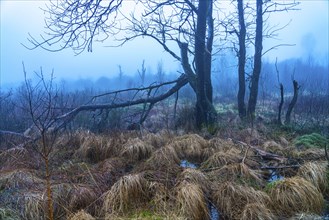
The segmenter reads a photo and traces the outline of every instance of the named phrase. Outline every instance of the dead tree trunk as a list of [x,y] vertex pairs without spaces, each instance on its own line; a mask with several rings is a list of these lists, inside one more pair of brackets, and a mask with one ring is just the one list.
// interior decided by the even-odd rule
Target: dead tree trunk
[[279,106],[278,117],[278,124],[281,125],[282,125],[281,116],[282,108],[284,101],[284,88],[282,83],[280,83],[280,96],[281,98]]
[[247,112],[249,119],[254,119],[255,115],[256,103],[257,105],[258,87],[261,70],[262,60],[261,62],[262,55],[262,51],[263,47],[262,43],[263,39],[263,6],[263,0],[257,0],[256,5],[257,3],[256,26],[255,46],[254,65],[253,72],[251,77],[251,81],[250,94],[248,104],[248,110]]
[[293,82],[294,94],[292,99],[288,107],[288,110],[287,110],[285,122],[286,124],[290,124],[291,120],[291,114],[294,107],[297,101],[298,95],[298,91],[300,87],[298,86],[298,82],[295,80],[293,80]]
[[[209,100],[206,91],[210,92],[209,87],[210,87],[208,77],[206,70],[210,68],[206,63],[206,42],[207,20],[210,0],[199,0],[198,10],[197,24],[195,34],[195,56],[196,76],[197,80],[196,87],[196,98],[197,96],[196,105],[196,126],[200,129],[203,125],[208,125],[213,122],[212,113],[212,103],[211,105],[212,100]],[[208,65],[212,63],[210,62]]]
[[244,17],[243,2],[243,0],[238,0],[238,11],[239,23],[240,29],[238,37],[239,41],[239,45],[238,64],[239,86],[238,94],[237,99],[238,97],[238,110],[240,118],[244,118],[246,115],[246,108],[244,100],[245,98],[245,72],[246,52],[245,40],[246,36],[246,29]]

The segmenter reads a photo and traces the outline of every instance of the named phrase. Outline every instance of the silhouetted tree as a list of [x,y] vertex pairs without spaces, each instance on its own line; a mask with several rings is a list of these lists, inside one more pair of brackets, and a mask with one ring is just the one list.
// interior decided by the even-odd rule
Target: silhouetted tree
[[[214,27],[212,14],[213,6],[213,0],[200,0],[196,1],[188,0],[181,1],[163,0],[141,0],[133,2],[144,9],[144,13],[138,14],[136,10],[129,16],[126,10],[126,4],[133,4],[131,1],[115,0],[103,1],[81,0],[70,0],[68,1],[52,1],[47,10],[46,24],[49,31],[48,36],[38,40],[30,35],[30,41],[33,45],[32,49],[39,47],[52,51],[58,51],[67,48],[73,48],[78,54],[85,50],[92,51],[93,42],[97,40],[102,41],[106,39],[110,36],[115,36],[122,41],[120,45],[137,37],[148,37],[154,40],[158,43],[171,55],[181,63],[189,83],[196,94],[196,120],[198,128],[213,122],[215,112],[212,103],[211,64],[211,57]],[[180,50],[180,55],[176,54],[170,42],[176,42]],[[192,67],[188,57],[193,57],[193,64],[196,64]],[[120,31],[125,31],[125,36],[120,38]]]

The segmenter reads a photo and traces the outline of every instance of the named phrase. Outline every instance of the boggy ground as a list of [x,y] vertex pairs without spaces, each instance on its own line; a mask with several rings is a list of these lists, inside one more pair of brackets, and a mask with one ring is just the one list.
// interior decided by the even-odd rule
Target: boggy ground
[[[325,209],[325,200],[329,195],[327,168],[324,149],[314,147],[308,148],[301,145],[295,146],[293,137],[281,133],[276,136],[264,134],[264,130],[260,128],[241,128],[235,131],[219,130],[212,135],[206,132],[199,134],[179,134],[171,131],[161,131],[155,134],[144,131],[136,132],[117,132],[105,135],[99,135],[86,131],[61,134],[57,139],[51,155],[51,185],[55,219],[87,220],[97,219],[211,219],[210,210],[218,210],[220,219],[321,219]],[[47,199],[43,160],[30,145],[2,150],[0,154],[0,219],[47,219]],[[187,161],[195,165],[189,168]],[[185,165],[181,165],[183,160]]]

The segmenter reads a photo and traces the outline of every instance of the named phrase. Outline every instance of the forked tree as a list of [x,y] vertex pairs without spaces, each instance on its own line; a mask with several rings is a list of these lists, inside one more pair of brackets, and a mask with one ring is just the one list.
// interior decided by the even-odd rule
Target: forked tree
[[[110,37],[120,41],[119,46],[138,37],[147,37],[154,40],[164,48],[164,50],[181,63],[184,73],[178,80],[174,86],[177,91],[186,84],[186,78],[196,95],[196,103],[195,112],[196,124],[198,128],[213,123],[215,115],[215,111],[212,102],[213,99],[212,94],[211,71],[213,39],[214,33],[214,21],[212,13],[214,0],[186,0],[182,1],[166,0],[138,0],[134,1],[112,0],[106,1],[98,0],[94,1],[90,0],[62,0],[58,1],[50,1],[50,3],[45,11],[48,16],[45,20],[48,31],[47,35],[37,39],[32,36],[29,39],[32,44],[31,50],[39,47],[51,51],[59,51],[68,48],[72,48],[75,52],[80,53],[86,50],[92,51],[94,41],[103,41]],[[84,109],[93,108],[109,108],[104,104],[103,106],[89,106]],[[128,13],[129,4],[134,7],[140,8]],[[166,95],[155,99],[160,102],[162,98],[167,98]]]

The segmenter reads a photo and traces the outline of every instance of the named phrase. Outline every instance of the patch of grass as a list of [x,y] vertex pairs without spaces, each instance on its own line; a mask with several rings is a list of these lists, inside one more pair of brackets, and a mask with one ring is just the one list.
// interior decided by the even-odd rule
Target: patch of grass
[[129,160],[134,161],[136,161],[148,158],[154,150],[154,147],[151,145],[144,142],[138,138],[134,138],[127,141],[123,146],[123,150],[121,154],[121,155]]
[[121,214],[131,210],[131,209],[139,206],[145,202],[149,200],[148,185],[147,181],[142,174],[129,174],[131,175],[126,175],[122,177],[112,186],[110,190],[105,193],[105,198],[103,206],[104,211],[108,214],[116,213]]
[[67,220],[95,220],[95,218],[93,217],[88,213],[83,210],[78,211],[77,213],[73,214],[67,218],[69,219]]
[[15,212],[15,211],[8,208],[0,208],[0,219],[3,220],[16,220],[20,218],[18,213]]
[[276,219],[276,218],[270,209],[265,206],[264,204],[258,203],[252,203],[246,205],[241,215],[240,219],[243,220],[272,220]]
[[232,219],[240,219],[246,205],[256,203],[260,203],[266,205],[270,204],[270,197],[265,193],[261,191],[255,190],[254,188],[241,185],[237,184],[233,182],[226,182],[221,184],[216,188],[213,196],[216,206],[220,212],[225,218]]
[[176,191],[177,189],[176,204],[177,202],[179,216],[180,216],[187,219],[202,220],[206,220],[210,218],[209,212],[207,205],[206,199],[202,190],[200,186],[196,184],[187,182],[188,181],[183,181],[177,186]]
[[324,148],[326,144],[329,144],[329,140],[321,135],[317,133],[313,133],[311,134],[307,134],[299,137],[294,140],[294,142],[295,146],[299,147],[312,148]]
[[180,182],[187,181],[185,182],[196,184],[200,186],[205,194],[208,194],[210,189],[210,183],[206,175],[200,171],[195,169],[189,168],[187,168],[180,174],[178,178],[178,182]]
[[322,195],[314,185],[303,178],[297,177],[287,178],[282,180],[276,181],[272,188],[268,188],[268,193],[272,200],[272,204],[274,209],[278,215],[285,217],[290,217],[297,213],[301,212],[321,214],[323,210],[324,206],[324,200]]
[[307,180],[313,184],[319,191],[328,196],[329,184],[328,179],[329,173],[327,169],[328,163],[325,161],[321,162],[308,162],[299,168],[297,175]]

